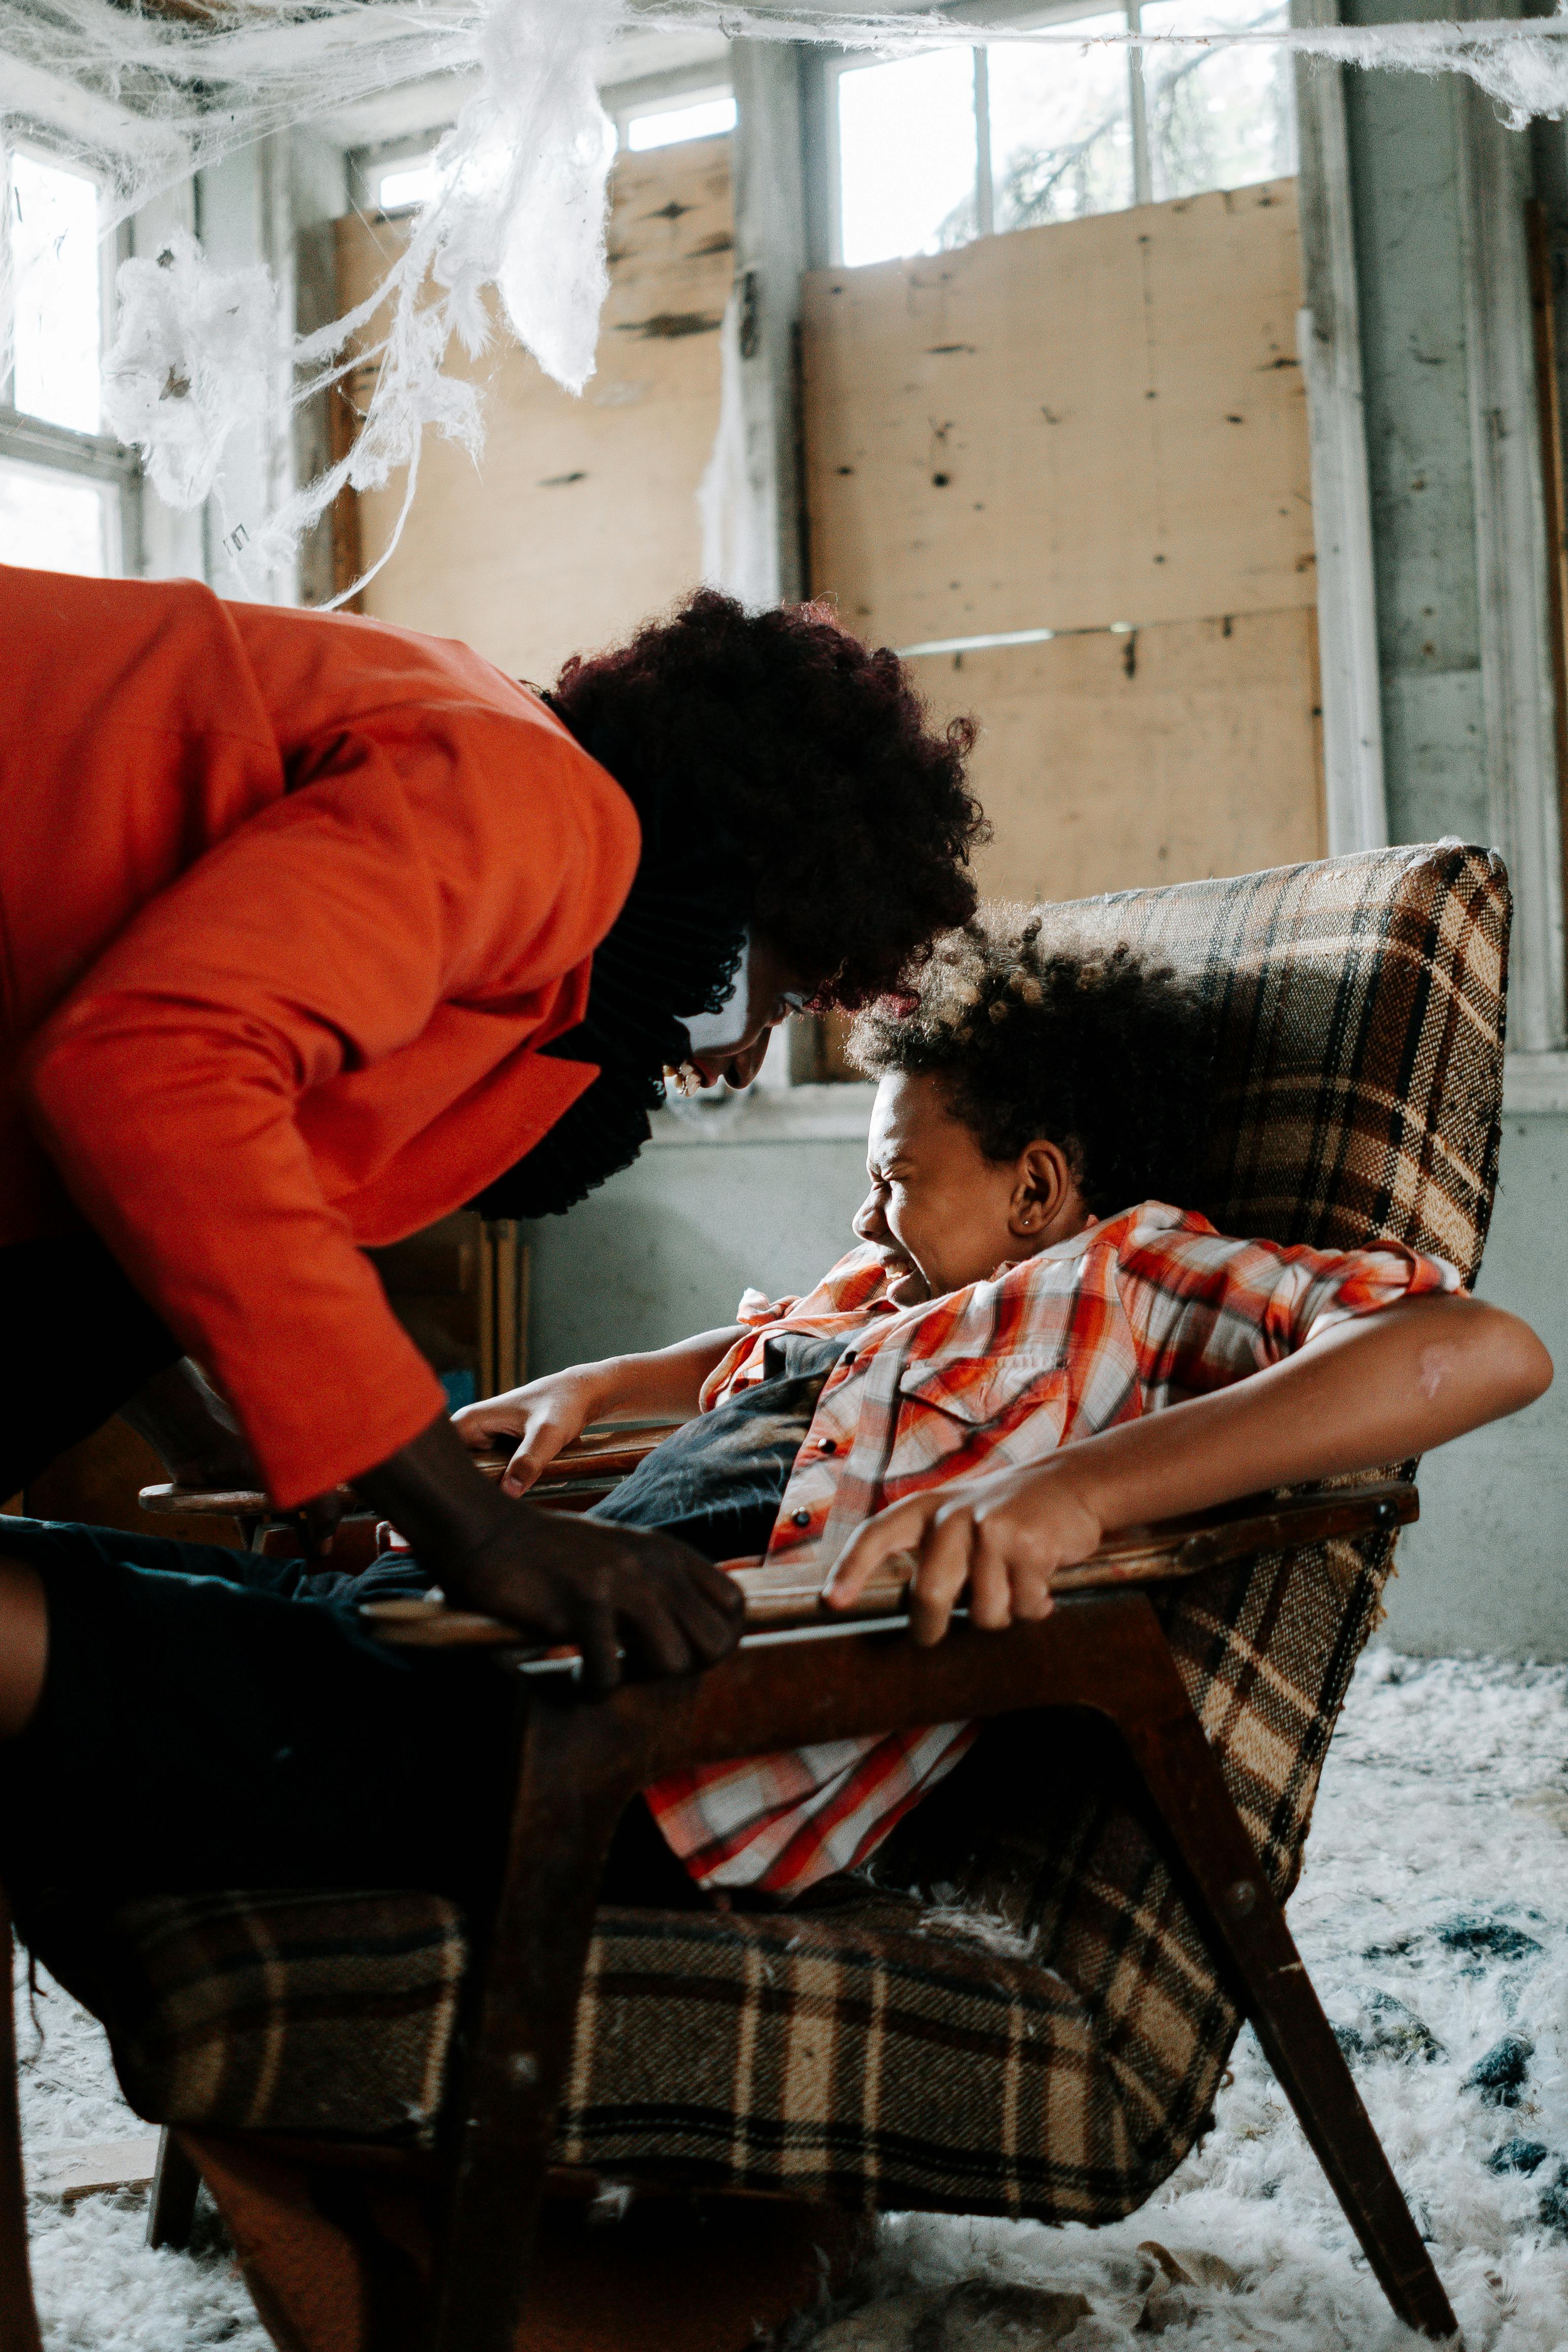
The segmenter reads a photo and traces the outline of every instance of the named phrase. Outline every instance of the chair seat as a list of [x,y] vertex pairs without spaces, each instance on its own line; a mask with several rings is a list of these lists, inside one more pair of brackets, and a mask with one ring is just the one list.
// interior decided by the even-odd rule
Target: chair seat
[[[873,1889],[825,1913],[600,1912],[553,2160],[612,2173],[779,2192],[852,2206],[953,2209],[1054,2220],[1106,2221],[1135,2208],[1174,2160],[1167,2135],[1140,2160],[1115,2064],[1107,2061],[1083,1999],[1002,1935]],[[417,2144],[430,2137],[451,2051],[466,1946],[461,1916],[439,1897],[403,1893],[339,1895],[286,1893],[145,1899],[117,1913],[114,2061],[130,2104],[155,2123]]]

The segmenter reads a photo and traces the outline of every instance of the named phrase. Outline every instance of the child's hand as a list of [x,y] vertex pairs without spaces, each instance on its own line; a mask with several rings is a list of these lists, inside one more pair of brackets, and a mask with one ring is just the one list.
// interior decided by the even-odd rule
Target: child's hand
[[1052,1464],[992,1473],[914,1496],[880,1512],[861,1529],[841,1555],[823,1592],[824,1602],[836,1610],[852,1606],[877,1568],[895,1552],[911,1552],[917,1562],[908,1596],[913,1639],[925,1646],[941,1641],[958,1599],[967,1587],[970,1622],[986,1630],[1000,1630],[1018,1621],[1042,1620],[1052,1609],[1051,1584],[1055,1572],[1089,1558],[1103,1538],[1101,1521],[1071,1479]]
[[550,1461],[578,1437],[601,1409],[596,1391],[581,1371],[573,1369],[542,1378],[498,1396],[463,1408],[452,1415],[454,1426],[470,1450],[482,1453],[520,1439],[501,1479],[501,1490],[515,1496],[523,1495]]

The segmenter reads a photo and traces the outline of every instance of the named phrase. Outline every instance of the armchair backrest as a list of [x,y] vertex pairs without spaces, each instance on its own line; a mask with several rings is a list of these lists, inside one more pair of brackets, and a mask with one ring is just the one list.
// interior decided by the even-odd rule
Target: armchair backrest
[[[1216,1019],[1216,1087],[1205,1210],[1222,1232],[1340,1248],[1388,1237],[1448,1258],[1471,1284],[1479,1268],[1497,1179],[1510,901],[1506,872],[1494,854],[1448,841],[1228,879],[1116,895],[1051,910],[1051,931],[1153,950],[1198,982]],[[1088,2007],[1105,2063],[1087,2079],[1085,2099],[1115,2102],[1145,2168],[1145,2195],[1171,2171],[1203,2127],[1239,2020],[1164,1859],[1118,1787],[1115,1758],[1074,1719],[1024,1717],[990,1727],[949,1782],[907,1818],[883,1849],[879,1869],[905,1885],[953,1881],[964,1900],[1031,1930],[1039,1959],[1068,1979]],[[1392,1539],[1382,1536],[1263,1555],[1169,1589],[1156,1602],[1176,1664],[1272,1885],[1283,1894],[1295,1880],[1326,1746],[1391,1566]]]
[[1448,1258],[1471,1285],[1479,1269],[1497,1175],[1510,910],[1507,874],[1495,853],[1448,840],[1218,880],[1115,894],[1052,910],[1051,928],[1105,947],[1123,942],[1156,952],[1196,981],[1215,1015],[1217,1059],[1211,1154],[1201,1206],[1222,1232],[1345,1249],[1385,1236]]

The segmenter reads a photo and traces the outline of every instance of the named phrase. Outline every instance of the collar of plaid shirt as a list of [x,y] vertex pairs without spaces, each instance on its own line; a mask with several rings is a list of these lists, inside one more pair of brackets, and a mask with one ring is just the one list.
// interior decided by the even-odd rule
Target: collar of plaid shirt
[[[991,1468],[1039,1460],[1061,1444],[1228,1384],[1291,1353],[1335,1324],[1422,1292],[1458,1288],[1455,1269],[1393,1243],[1350,1254],[1227,1239],[1197,1213],[1146,1202],[981,1283],[904,1311],[886,1301],[883,1263],[869,1246],[852,1250],[807,1297],[771,1303],[748,1291],[738,1310],[747,1333],[709,1377],[700,1400],[705,1412],[764,1376],[765,1340],[787,1329],[843,1337],[845,1351],[825,1386],[782,1500],[768,1557],[830,1565],[868,1516],[915,1491]],[[645,1797],[666,1838],[697,1882],[713,1890],[744,1886],[785,1895],[862,1861],[916,1799],[956,1764],[976,1736],[976,1726],[950,1725],[699,1769],[657,1783]]]

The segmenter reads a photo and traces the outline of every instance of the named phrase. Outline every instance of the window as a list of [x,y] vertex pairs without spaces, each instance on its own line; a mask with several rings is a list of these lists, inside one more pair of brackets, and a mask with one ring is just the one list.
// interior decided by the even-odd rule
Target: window
[[433,154],[402,159],[377,173],[374,202],[376,209],[383,213],[410,209],[428,202],[437,192],[441,182]]
[[0,560],[25,568],[45,569],[102,577],[120,571],[118,499],[113,488],[103,482],[47,466],[0,456]]
[[0,382],[0,561],[102,576],[121,570],[128,523],[134,529],[137,472],[134,457],[100,434],[104,267],[98,183],[39,152],[15,149],[1,163],[13,279],[11,353],[8,372]]
[[18,152],[10,161],[11,257],[15,275],[13,405],[20,411],[90,435],[100,425],[101,302],[97,184],[78,173]]
[[[883,64],[846,63],[836,69],[839,259],[847,266],[945,249],[974,237],[1287,174],[1295,170],[1292,68],[1288,53],[1225,38],[1286,22],[1281,0],[1125,0],[1124,6],[1057,10],[1040,20],[1082,39],[941,49]],[[1153,49],[1143,56],[1118,37],[1138,29],[1212,35],[1203,46]]]
[[713,92],[629,114],[623,124],[623,144],[633,152],[733,131],[737,119],[736,100],[730,92]]
[[[1156,200],[1288,175],[1296,170],[1292,62],[1290,53],[1269,45],[1219,45],[1212,48],[1155,49],[1147,54],[1144,79],[1153,196]],[[1140,16],[1146,31],[1260,29],[1286,22],[1287,11],[1253,0],[1225,0],[1196,11],[1187,0],[1146,0]]]
[[977,141],[973,51],[956,47],[928,50],[906,59],[842,71],[838,84],[841,258],[848,267],[942,247],[976,234]]

